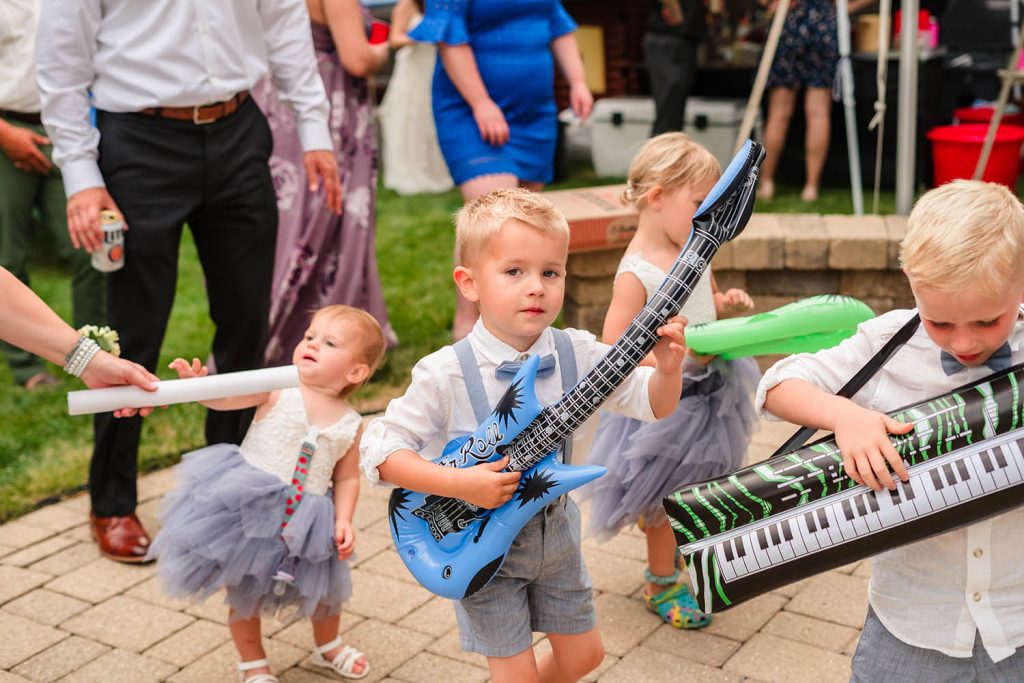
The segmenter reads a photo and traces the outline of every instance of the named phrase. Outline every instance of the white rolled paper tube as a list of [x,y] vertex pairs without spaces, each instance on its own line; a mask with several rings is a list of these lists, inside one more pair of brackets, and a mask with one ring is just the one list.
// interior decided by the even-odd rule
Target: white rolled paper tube
[[134,386],[122,386],[69,392],[67,396],[69,415],[78,415],[107,412],[123,408],[139,408],[218,399],[259,393],[298,386],[298,373],[295,365],[285,366],[183,379],[156,382],[156,391],[149,392]]

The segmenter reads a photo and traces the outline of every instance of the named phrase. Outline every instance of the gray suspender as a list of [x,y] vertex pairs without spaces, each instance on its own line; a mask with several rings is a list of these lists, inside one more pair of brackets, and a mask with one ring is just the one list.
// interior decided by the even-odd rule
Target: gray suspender
[[[453,345],[460,364],[465,385],[477,422],[482,423],[489,415],[492,409],[486,395],[477,359],[470,343],[466,337]],[[560,329],[550,328],[553,336],[563,392],[566,392],[577,383],[577,366],[571,339],[567,333]],[[562,461],[571,465],[572,453],[572,439],[570,435],[563,443]]]

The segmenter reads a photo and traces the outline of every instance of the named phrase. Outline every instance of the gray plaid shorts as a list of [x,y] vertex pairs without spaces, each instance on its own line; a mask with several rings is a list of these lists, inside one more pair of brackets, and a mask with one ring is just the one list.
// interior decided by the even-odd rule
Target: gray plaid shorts
[[869,606],[863,630],[852,660],[851,683],[1019,683],[1024,680],[1024,648],[1019,649],[1011,656],[996,663],[992,661],[984,647],[980,635],[976,634],[972,658],[952,657],[937,651],[918,647],[904,643],[887,630]]
[[579,509],[569,497],[553,503],[537,514],[522,529],[512,544],[503,566],[488,585],[470,597],[454,602],[462,649],[489,657],[508,657],[521,653],[532,646],[532,633],[582,634],[596,627],[596,614],[593,602],[592,583],[584,565],[580,543],[581,526]]

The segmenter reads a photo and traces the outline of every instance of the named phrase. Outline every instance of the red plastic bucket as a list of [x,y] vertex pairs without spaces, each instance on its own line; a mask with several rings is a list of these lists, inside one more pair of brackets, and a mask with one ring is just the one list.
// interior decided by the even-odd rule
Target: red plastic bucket
[[[973,123],[989,123],[994,115],[994,107],[965,107],[954,110],[954,116],[957,121],[962,124]],[[1007,125],[1024,126],[1024,112],[1010,113],[1004,113],[1000,120],[1000,126]]]
[[[942,126],[934,128],[926,134],[932,145],[934,173],[934,184],[938,186],[959,178],[971,178],[980,155],[988,129],[987,124],[965,124],[956,126]],[[1000,125],[996,132],[995,141],[982,180],[1003,184],[1014,190],[1020,165],[1020,151],[1024,138],[1024,127]]]

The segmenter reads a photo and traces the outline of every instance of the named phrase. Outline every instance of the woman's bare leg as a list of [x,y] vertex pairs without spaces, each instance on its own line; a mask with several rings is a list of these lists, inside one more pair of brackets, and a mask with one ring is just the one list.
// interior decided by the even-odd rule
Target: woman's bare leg
[[774,195],[774,177],[785,141],[795,102],[796,92],[793,88],[775,87],[769,93],[768,119],[765,128],[765,141],[766,155],[759,174],[759,184],[757,196],[764,199],[771,199]]
[[823,88],[808,88],[805,97],[805,111],[806,125],[805,148],[806,181],[800,198],[805,201],[816,201],[819,191],[822,172],[827,155],[830,140],[831,90]]

